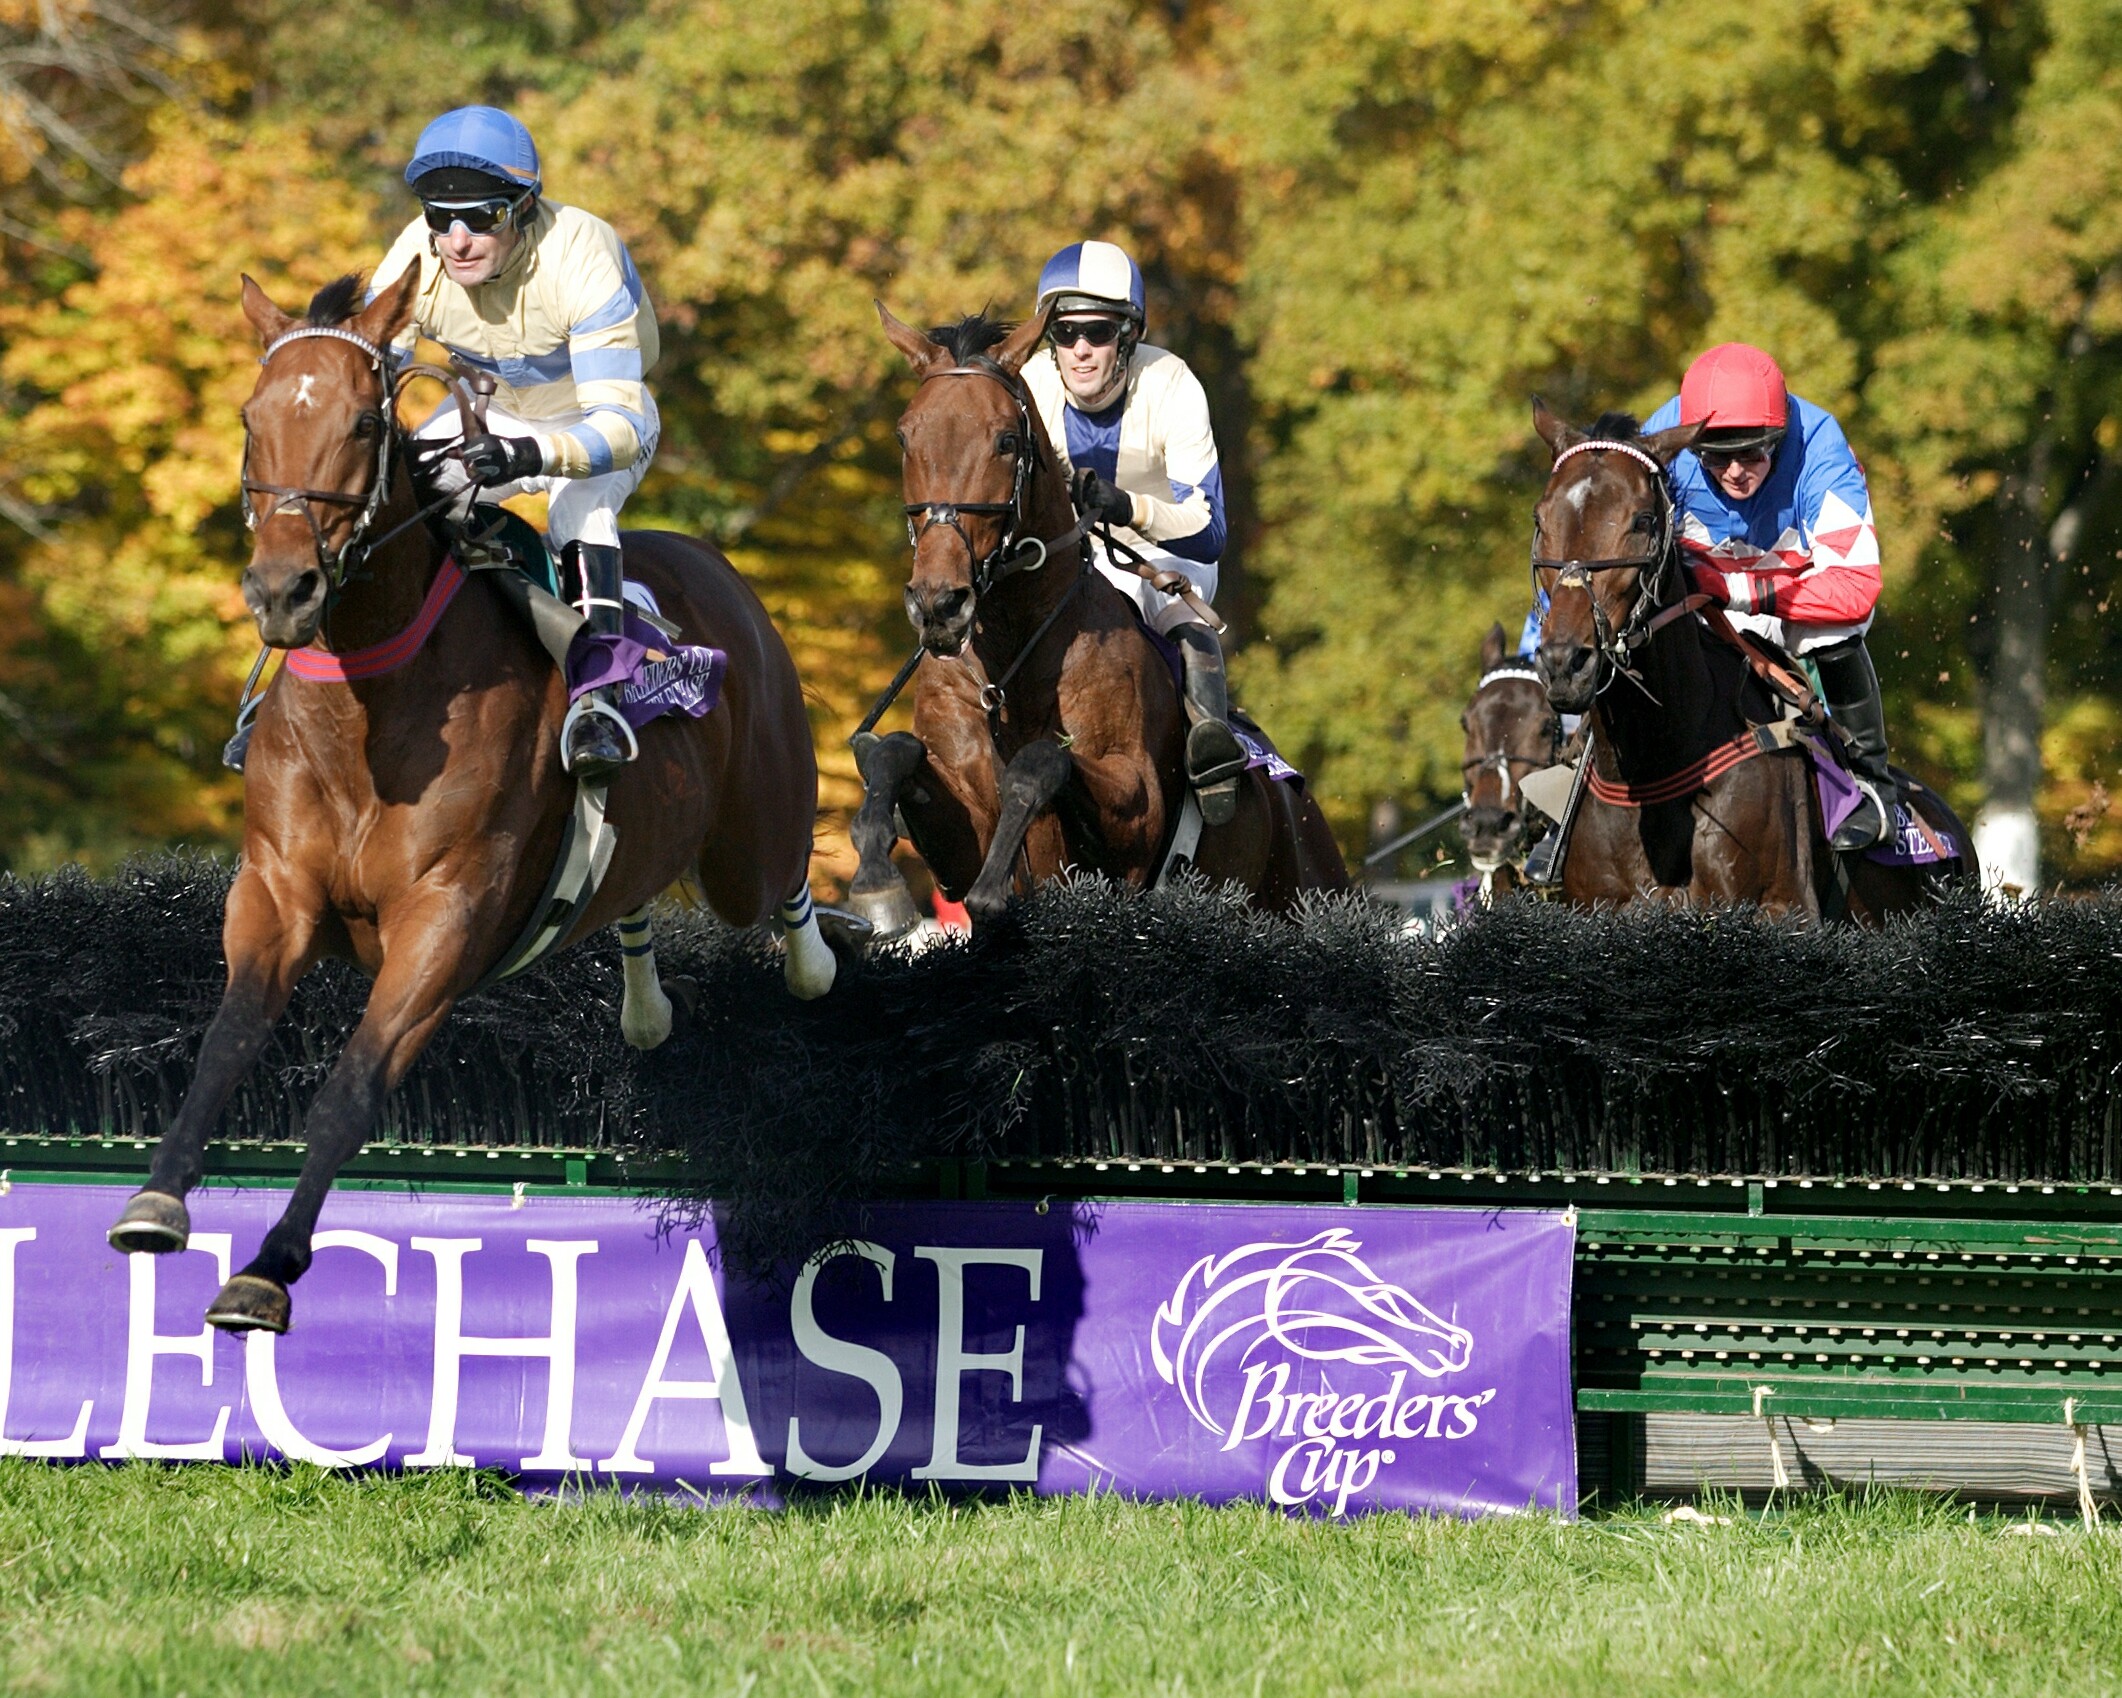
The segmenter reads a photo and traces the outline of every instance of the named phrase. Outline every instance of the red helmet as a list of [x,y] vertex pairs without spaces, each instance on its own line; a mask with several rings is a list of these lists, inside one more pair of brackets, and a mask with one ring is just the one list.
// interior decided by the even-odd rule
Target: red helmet
[[1681,423],[1706,425],[1703,444],[1729,449],[1769,445],[1781,437],[1787,425],[1788,403],[1785,377],[1774,359],[1760,349],[1741,343],[1724,343],[1704,352],[1688,368],[1681,387]]

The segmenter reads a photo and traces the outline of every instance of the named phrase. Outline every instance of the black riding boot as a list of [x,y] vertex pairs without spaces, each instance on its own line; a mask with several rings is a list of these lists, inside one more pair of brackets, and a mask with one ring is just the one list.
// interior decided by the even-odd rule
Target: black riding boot
[[1188,782],[1195,789],[1204,825],[1219,826],[1228,823],[1236,813],[1238,780],[1248,757],[1228,724],[1229,705],[1223,657],[1216,634],[1204,623],[1187,621],[1169,633],[1179,645],[1183,663],[1185,709],[1190,723],[1185,753]]
[[[639,749],[632,732],[613,701],[615,691],[608,687],[587,693],[573,704],[563,727],[562,750],[563,768],[583,779],[605,780],[635,757]],[[577,542],[568,546],[574,555],[581,589],[579,602],[593,635],[618,635],[623,628],[622,553],[618,547]]]
[[1831,716],[1843,730],[1861,797],[1856,808],[1831,839],[1837,851],[1869,849],[1884,840],[1892,830],[1892,807],[1899,790],[1889,771],[1885,719],[1878,680],[1861,635],[1811,652],[1807,657],[1817,669]]

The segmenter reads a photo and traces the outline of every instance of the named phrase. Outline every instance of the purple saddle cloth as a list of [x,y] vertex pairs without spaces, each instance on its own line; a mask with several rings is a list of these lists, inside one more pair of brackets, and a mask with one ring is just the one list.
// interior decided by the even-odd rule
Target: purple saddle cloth
[[[1262,730],[1240,711],[1233,709],[1229,721],[1231,730],[1247,757],[1244,771],[1263,769],[1271,781],[1304,783],[1303,774],[1277,752]],[[1154,630],[1144,622],[1143,632],[1166,663],[1176,691],[1184,698],[1183,660],[1178,645],[1167,636]]]
[[697,719],[717,706],[728,662],[724,650],[674,642],[628,608],[621,636],[578,634],[571,645],[566,668],[570,703],[593,689],[616,686],[616,707],[636,730],[655,719],[675,711]]
[[[1893,835],[1864,853],[1864,858],[1883,865],[1910,866],[1938,864],[1941,858],[1931,841],[1933,835],[1949,859],[1964,859],[1964,850],[1949,830],[1933,824],[1927,837],[1904,797],[1897,794],[1885,798],[1893,815]],[[1830,839],[1859,804],[1860,790],[1841,760],[1839,748],[1808,736],[1800,739],[1813,769],[1826,834]]]

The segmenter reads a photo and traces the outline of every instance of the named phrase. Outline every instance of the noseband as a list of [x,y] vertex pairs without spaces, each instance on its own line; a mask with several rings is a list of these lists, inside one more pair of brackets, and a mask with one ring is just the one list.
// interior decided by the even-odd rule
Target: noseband
[[[1675,542],[1675,506],[1665,469],[1650,455],[1631,443],[1593,438],[1570,446],[1555,457],[1549,480],[1571,456],[1590,452],[1615,452],[1631,458],[1649,471],[1660,498],[1658,526],[1652,549],[1647,554],[1589,559],[1546,557],[1539,552],[1537,516],[1531,565],[1536,591],[1540,572],[1548,569],[1557,573],[1554,589],[1583,588],[1591,601],[1597,651],[1611,668],[1598,687],[1603,690],[1616,674],[1629,673],[1634,654],[1656,629],[1652,619],[1662,603]],[[1596,573],[1625,569],[1650,572],[1650,578],[1641,586],[1626,622],[1615,631],[1594,594]]]
[[[987,596],[994,583],[1021,570],[1036,570],[1047,562],[1048,545],[1037,536],[1019,540],[1018,533],[1026,522],[1025,504],[1038,455],[1031,429],[1029,397],[1022,385],[994,361],[976,355],[964,364],[929,374],[922,383],[962,376],[986,377],[1002,385],[1017,410],[1017,445],[1012,468],[1012,494],[1007,502],[957,500],[904,503],[910,545],[917,549],[922,534],[940,524],[959,535],[968,552],[974,596]],[[962,515],[1006,515],[1003,536],[986,556],[978,555],[961,519]]]

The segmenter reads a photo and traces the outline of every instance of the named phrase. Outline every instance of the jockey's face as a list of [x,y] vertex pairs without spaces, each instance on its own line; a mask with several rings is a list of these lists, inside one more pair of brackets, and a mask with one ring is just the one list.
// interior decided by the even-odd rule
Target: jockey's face
[[1057,365],[1068,393],[1077,403],[1094,408],[1110,401],[1124,336],[1110,333],[1102,346],[1094,346],[1087,335],[1069,335],[1075,325],[1109,326],[1116,334],[1124,325],[1116,316],[1075,312],[1057,315],[1051,333]]
[[1703,469],[1723,494],[1734,501],[1749,500],[1765,483],[1773,466],[1773,450],[1759,447],[1733,457],[1702,450],[1699,455]]
[[447,233],[437,234],[433,237],[436,252],[449,279],[463,287],[476,286],[492,279],[506,263],[519,237],[519,232],[509,223],[487,234],[473,234],[462,221],[453,223]]

